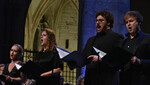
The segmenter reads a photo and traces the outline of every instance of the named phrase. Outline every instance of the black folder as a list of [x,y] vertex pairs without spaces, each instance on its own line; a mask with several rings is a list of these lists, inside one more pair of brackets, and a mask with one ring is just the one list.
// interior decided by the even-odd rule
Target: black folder
[[68,65],[71,70],[73,70],[75,68],[79,67],[80,68],[84,66],[84,64],[85,66],[87,62],[87,58],[80,52],[78,51],[74,51],[72,52],[68,55],[63,58],[64,61],[67,62]]
[[[129,52],[119,47],[116,48],[112,50],[114,51],[112,51],[109,53],[108,53],[102,58],[102,62],[103,62],[113,70],[117,70],[119,69],[127,63],[128,63],[133,55]],[[71,70],[73,70],[73,69],[78,67],[80,68],[82,67],[91,61],[91,59],[87,59],[87,57],[83,54],[78,51],[74,51],[72,52],[68,55],[63,58],[64,61],[67,62],[68,65]]]
[[130,60],[133,55],[133,54],[123,49],[123,48],[118,47],[114,49],[112,49],[114,50],[109,53],[106,54],[108,55],[105,55],[102,59],[102,61],[108,65],[112,70],[117,70],[124,66],[126,63],[130,62]]
[[31,75],[30,78],[32,75],[32,78],[39,78],[41,74],[45,72],[44,68],[43,68],[39,65],[30,60],[24,64],[19,70],[19,71],[25,73],[23,74]]

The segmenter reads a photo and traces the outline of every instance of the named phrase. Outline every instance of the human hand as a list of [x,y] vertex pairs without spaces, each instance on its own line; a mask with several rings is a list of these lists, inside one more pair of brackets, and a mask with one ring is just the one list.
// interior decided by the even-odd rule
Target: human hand
[[135,56],[134,55],[131,59],[131,63],[133,63],[133,64],[137,62],[138,63],[140,64],[140,59]]
[[7,75],[5,75],[6,79],[7,80],[11,80],[11,77]]
[[91,59],[91,62],[97,62],[98,60],[98,56],[99,58],[99,60],[102,61],[102,60],[99,56],[95,55],[92,55],[88,56],[88,59]]
[[7,75],[5,75],[7,81],[11,81],[12,83],[13,79],[13,78]]
[[46,72],[44,73],[43,73],[39,76],[44,77],[49,77],[50,76],[50,72]]

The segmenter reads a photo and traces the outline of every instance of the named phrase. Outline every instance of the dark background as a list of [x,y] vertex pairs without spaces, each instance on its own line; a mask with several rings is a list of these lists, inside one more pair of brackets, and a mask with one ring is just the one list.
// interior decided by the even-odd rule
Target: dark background
[[32,0],[0,0],[0,63],[8,63],[10,60],[9,55],[10,49],[13,44],[17,44],[16,43],[21,45],[24,46],[24,36],[25,22],[28,9],[29,5],[31,1]]
[[143,26],[142,31],[147,32],[145,33],[150,33],[150,25],[149,27],[150,23],[150,0],[131,0],[130,3],[130,10],[136,10],[140,12],[143,16]]

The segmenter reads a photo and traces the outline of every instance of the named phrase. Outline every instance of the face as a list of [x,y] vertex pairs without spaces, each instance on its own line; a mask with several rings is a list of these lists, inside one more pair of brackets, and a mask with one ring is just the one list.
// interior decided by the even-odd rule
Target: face
[[107,23],[106,19],[102,16],[100,14],[98,17],[97,15],[96,21],[97,33],[101,33],[99,32],[106,30],[108,26],[110,23]]
[[139,25],[135,17],[130,17],[125,20],[125,21],[128,32],[132,35],[136,34],[138,32],[139,26]]
[[11,50],[10,51],[10,59],[15,61],[16,60],[20,59],[18,58],[21,57],[21,53],[20,55],[18,50],[20,49],[16,46],[12,46]]
[[48,36],[46,32],[47,31],[43,31],[41,35],[41,46],[46,47],[48,44],[48,39],[49,41]]

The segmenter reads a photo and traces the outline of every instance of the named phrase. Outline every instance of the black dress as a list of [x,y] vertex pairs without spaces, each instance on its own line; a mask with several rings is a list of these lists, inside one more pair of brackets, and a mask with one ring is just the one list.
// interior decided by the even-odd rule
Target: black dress
[[[109,69],[109,66],[106,66],[108,65],[102,62],[97,62],[95,63],[90,63],[86,65],[85,80],[84,84],[87,85],[118,85],[119,83],[119,72],[117,71],[112,71],[110,67]],[[111,52],[112,50],[118,46],[123,38],[123,36],[114,32],[111,30],[107,30],[103,32],[100,32],[102,33],[96,35],[96,36],[89,38],[83,51],[83,53],[87,56],[94,54],[96,54],[93,49],[92,46],[93,46],[107,53]]]
[[[9,64],[6,64],[4,68],[3,73],[5,75],[7,75],[11,77],[20,77],[20,73],[17,69],[15,65],[11,72],[8,71],[8,68]],[[20,82],[10,81],[6,80],[8,81],[4,80],[5,84],[6,85],[21,85],[21,83]],[[23,63],[19,63],[17,64],[23,65]]]
[[[63,63],[60,59],[57,51],[55,47],[53,51],[49,51],[41,52],[34,58],[34,62],[41,66],[43,69],[44,67],[45,72],[51,71],[52,69],[59,68],[63,69]],[[36,80],[37,85],[60,85],[60,74],[53,74],[49,77],[41,77],[37,79]]]

